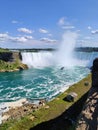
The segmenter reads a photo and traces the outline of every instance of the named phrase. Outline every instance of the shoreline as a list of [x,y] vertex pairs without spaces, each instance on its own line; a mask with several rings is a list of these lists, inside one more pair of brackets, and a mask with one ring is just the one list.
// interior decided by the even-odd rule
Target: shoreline
[[10,102],[3,102],[1,103],[0,112],[0,124],[2,124],[3,120],[7,120],[9,117],[8,116],[4,117],[3,114],[7,112],[11,109],[13,108],[20,107],[22,106],[25,101],[26,103],[26,99],[19,99],[21,100]]
[[[19,118],[20,118],[28,113],[28,111],[27,113],[28,109],[34,109],[34,110],[39,108],[40,107],[45,105],[46,100],[44,99],[38,99],[32,100],[34,99],[21,98],[21,99],[11,102],[7,102],[1,103],[0,112],[0,124],[1,124],[12,118],[14,118],[12,117],[16,115],[13,115],[13,111],[15,113],[16,110],[17,112],[16,113],[17,115],[18,111],[21,111],[22,113],[21,112],[19,116],[18,114]],[[32,110],[29,110],[30,113]],[[25,113],[22,112],[23,110],[24,112]]]

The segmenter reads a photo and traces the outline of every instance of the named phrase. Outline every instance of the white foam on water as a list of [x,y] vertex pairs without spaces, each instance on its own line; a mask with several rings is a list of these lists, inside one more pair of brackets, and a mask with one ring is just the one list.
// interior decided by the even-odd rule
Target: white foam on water
[[2,124],[2,115],[3,113],[8,111],[9,110],[9,106],[5,103],[0,103],[0,124]]

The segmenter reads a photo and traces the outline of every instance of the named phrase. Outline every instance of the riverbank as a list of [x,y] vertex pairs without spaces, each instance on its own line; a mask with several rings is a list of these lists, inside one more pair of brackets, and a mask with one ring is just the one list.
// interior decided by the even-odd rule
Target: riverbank
[[[58,96],[58,97],[51,101],[46,103],[39,108],[41,109],[37,109],[35,110],[31,108],[32,111],[25,115],[20,118],[16,119],[11,119],[6,122],[0,126],[0,130],[35,130],[40,130],[44,129],[51,130],[62,130],[67,129],[69,130],[69,127],[72,127],[71,122],[70,123],[71,119],[72,119],[76,120],[82,108],[83,104],[85,101],[87,97],[87,92],[89,91],[91,84],[91,79],[90,75],[84,79],[77,83],[73,85],[66,91],[62,94]],[[78,94],[79,95],[75,98],[74,102],[69,102],[65,100],[66,96],[71,92],[74,92]],[[17,112],[19,110],[18,108]]]

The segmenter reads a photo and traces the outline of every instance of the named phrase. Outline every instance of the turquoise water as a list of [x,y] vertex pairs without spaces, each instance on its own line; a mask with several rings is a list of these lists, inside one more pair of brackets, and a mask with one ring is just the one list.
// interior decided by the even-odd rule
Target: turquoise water
[[36,68],[32,68],[27,70],[16,72],[12,72],[6,73],[8,72],[2,73],[0,73],[0,102],[4,102],[17,100],[21,98],[46,98],[49,100],[53,98],[59,94],[60,93],[67,89],[67,87],[71,84],[80,80],[86,76],[89,72],[89,69],[88,69],[84,67],[74,66],[69,68],[67,67],[66,69],[66,67],[62,70],[61,71],[60,67],[56,67],[52,66],[53,67]]

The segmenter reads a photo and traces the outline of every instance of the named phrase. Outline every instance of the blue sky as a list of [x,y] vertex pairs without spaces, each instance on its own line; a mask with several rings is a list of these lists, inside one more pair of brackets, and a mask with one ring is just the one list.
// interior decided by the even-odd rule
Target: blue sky
[[51,47],[56,47],[60,44],[62,39],[62,35],[66,32],[69,31],[77,33],[78,37],[77,41],[77,45],[86,46],[98,46],[98,0],[0,0],[0,47],[11,48],[33,48],[38,47],[36,48],[46,47],[44,48]]

